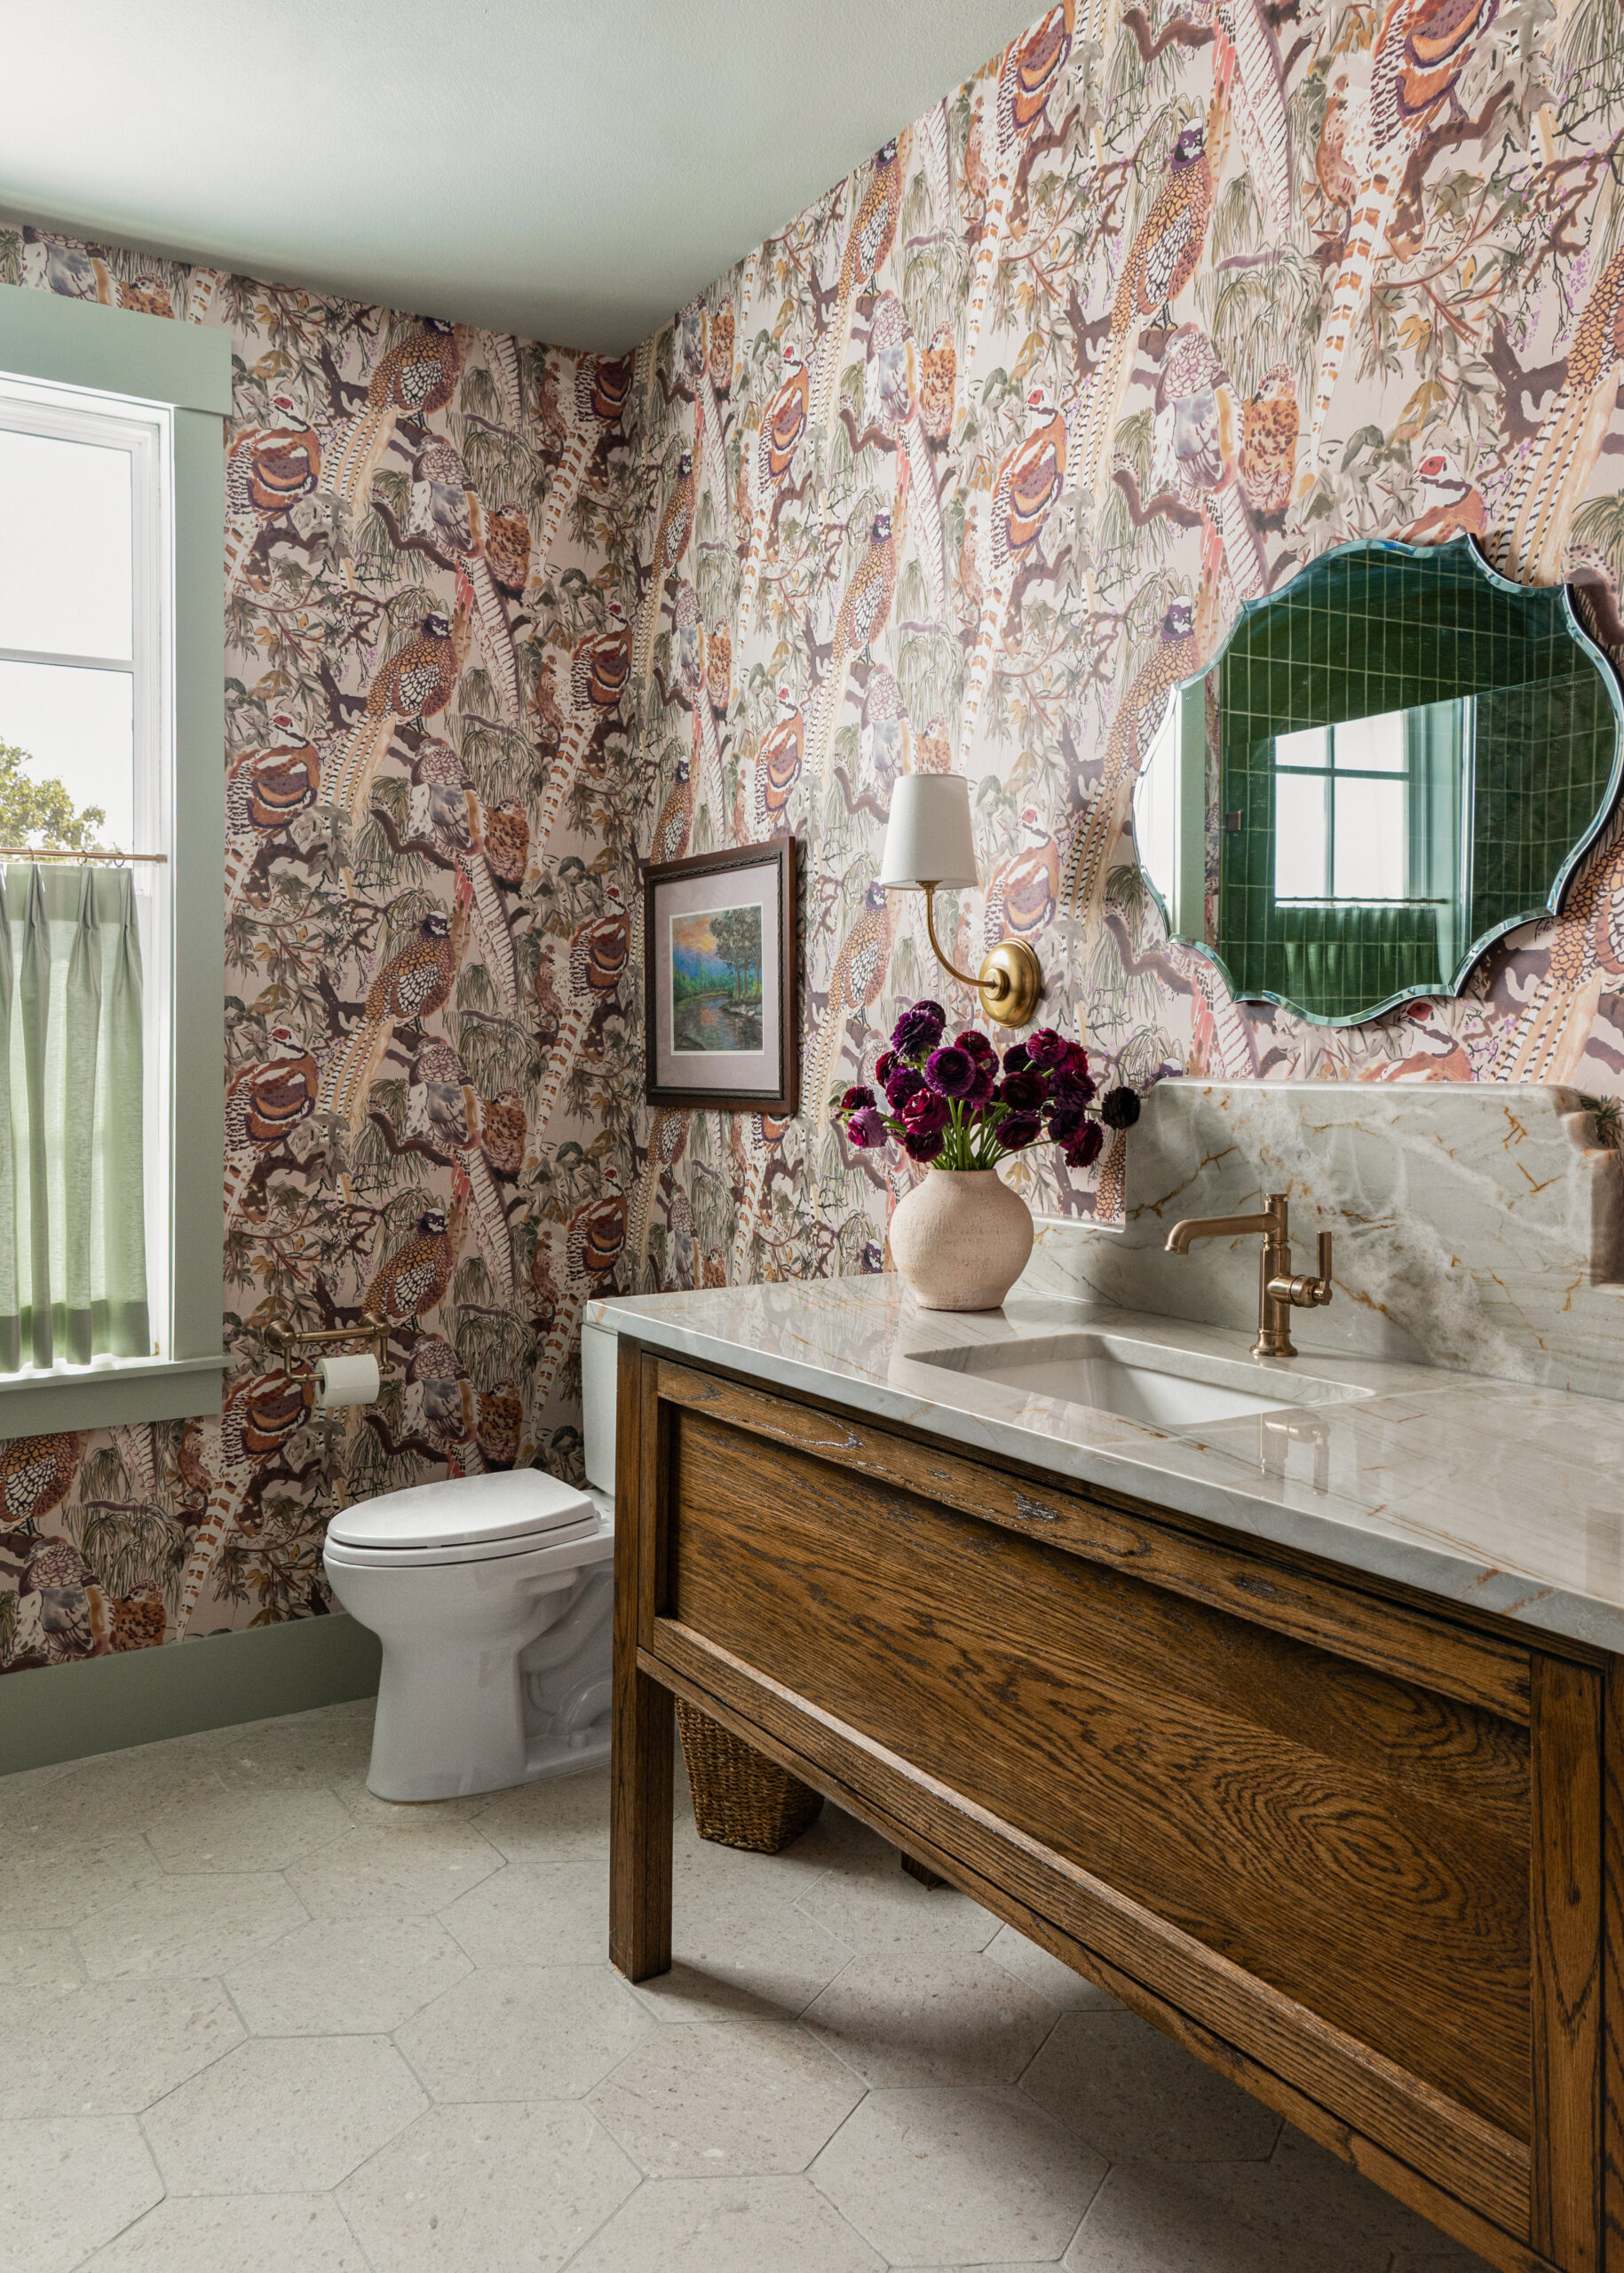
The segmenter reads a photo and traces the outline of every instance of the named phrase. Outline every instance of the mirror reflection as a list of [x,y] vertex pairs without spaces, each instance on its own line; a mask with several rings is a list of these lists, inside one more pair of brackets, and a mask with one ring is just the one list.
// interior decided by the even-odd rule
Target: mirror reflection
[[1431,550],[1378,541],[1324,554],[1281,593],[1250,605],[1206,675],[1175,692],[1137,782],[1133,820],[1140,863],[1160,896],[1171,935],[1219,959],[1238,996],[1279,1001],[1311,1018],[1341,1024],[1369,1017],[1407,996],[1455,993],[1492,938],[1558,905],[1567,878],[1611,808],[1620,764],[1620,702],[1611,669],[1578,626],[1564,590],[1509,584],[1463,539]]

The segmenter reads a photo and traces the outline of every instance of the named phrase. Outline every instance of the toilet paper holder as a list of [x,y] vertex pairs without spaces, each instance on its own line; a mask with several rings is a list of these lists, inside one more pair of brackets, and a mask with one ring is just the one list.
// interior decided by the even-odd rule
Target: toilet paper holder
[[335,1347],[340,1343],[361,1342],[371,1345],[381,1373],[386,1363],[390,1326],[389,1320],[366,1311],[353,1327],[318,1330],[297,1330],[283,1320],[273,1321],[263,1329],[263,1337],[268,1348],[285,1360],[302,1350]]

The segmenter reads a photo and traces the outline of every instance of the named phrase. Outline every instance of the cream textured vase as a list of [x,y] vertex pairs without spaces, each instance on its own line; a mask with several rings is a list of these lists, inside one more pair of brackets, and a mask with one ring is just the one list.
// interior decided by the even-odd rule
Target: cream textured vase
[[919,1307],[930,1310],[976,1311],[998,1308],[1024,1268],[1034,1242],[1032,1218],[1026,1202],[992,1170],[943,1170],[932,1167],[926,1179],[903,1200],[891,1219],[889,1246],[897,1268]]

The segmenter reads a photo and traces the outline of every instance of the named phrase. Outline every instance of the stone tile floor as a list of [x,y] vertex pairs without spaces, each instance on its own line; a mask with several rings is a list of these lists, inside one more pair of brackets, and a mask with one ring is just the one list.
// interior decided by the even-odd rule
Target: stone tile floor
[[679,1800],[674,1970],[635,1991],[606,1966],[607,1779],[603,1772],[437,1807],[391,1807],[366,1793],[369,1703],[180,1739],[0,1780],[0,2273],[878,2273],[886,2267],[1087,2273],[1467,2273],[1478,2263],[963,1897],[907,1879],[892,1849],[835,1810],[785,1856],[757,1858],[701,1843]]

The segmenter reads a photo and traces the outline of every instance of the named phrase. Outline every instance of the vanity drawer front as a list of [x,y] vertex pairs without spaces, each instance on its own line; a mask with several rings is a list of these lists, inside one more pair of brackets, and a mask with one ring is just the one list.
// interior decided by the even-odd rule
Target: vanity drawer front
[[690,1409],[666,1405],[664,1615],[1161,1919],[1505,2134],[1529,2136],[1529,1731],[1513,1721],[1133,1575],[1089,1561]]

